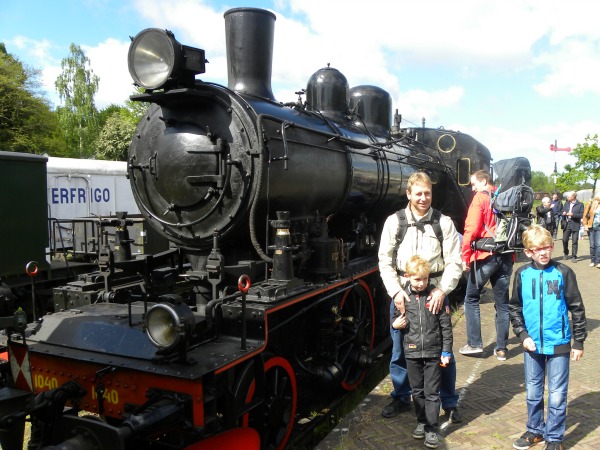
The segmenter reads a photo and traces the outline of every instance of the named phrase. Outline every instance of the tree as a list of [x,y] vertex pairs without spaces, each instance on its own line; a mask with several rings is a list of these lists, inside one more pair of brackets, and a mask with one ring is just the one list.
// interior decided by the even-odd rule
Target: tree
[[539,171],[532,171],[532,177],[531,181],[533,192],[541,192],[550,193],[554,190],[552,178],[547,176],[543,172]]
[[571,154],[577,158],[577,162],[573,165],[565,165],[565,171],[558,177],[557,184],[562,191],[580,189],[582,183],[591,180],[592,184],[593,194],[595,193],[598,180],[600,177],[600,148],[598,145],[598,134],[592,135],[587,135],[583,144],[578,144]]
[[105,124],[99,134],[96,144],[96,154],[99,159],[126,161],[129,145],[136,128],[137,120],[130,111],[125,108],[121,108],[115,111],[113,106],[113,112],[106,120]]
[[98,123],[98,114],[94,102],[94,96],[98,89],[99,77],[94,74],[90,67],[90,61],[79,46],[71,43],[69,56],[61,61],[62,72],[55,81],[55,86],[64,105],[57,108],[59,118],[63,134],[67,143],[70,154],[75,157],[88,157],[94,154],[93,144],[99,132]]
[[59,124],[55,113],[51,111],[49,102],[43,96],[39,79],[39,71],[26,67],[15,57],[7,53],[5,45],[0,42],[0,150],[42,154],[42,153],[57,154],[65,146],[59,132]]
[[[148,109],[149,105],[147,102],[133,101],[129,99],[125,102],[125,107],[129,110],[138,122],[142,118]],[[145,89],[140,87],[136,87],[134,92],[130,95],[137,95],[145,93]]]

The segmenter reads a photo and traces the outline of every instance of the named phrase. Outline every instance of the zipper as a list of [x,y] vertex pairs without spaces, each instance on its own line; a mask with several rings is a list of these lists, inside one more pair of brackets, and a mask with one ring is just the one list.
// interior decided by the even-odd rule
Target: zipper
[[543,271],[540,271],[539,286],[540,313],[540,320],[539,324],[540,330],[539,329],[540,337],[540,347],[541,345],[540,353],[543,354],[544,352],[544,346],[543,323],[543,311],[544,313],[543,304]]
[[422,310],[420,300],[420,296],[417,292],[416,297],[416,299],[418,303],[419,307],[418,309],[419,311],[419,326],[420,330],[421,350],[421,357],[425,356],[424,355],[424,335],[422,321]]

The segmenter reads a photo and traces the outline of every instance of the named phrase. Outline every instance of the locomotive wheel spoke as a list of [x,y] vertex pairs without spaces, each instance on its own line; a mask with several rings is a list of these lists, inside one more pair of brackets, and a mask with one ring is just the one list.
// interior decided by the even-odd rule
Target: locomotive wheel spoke
[[288,361],[281,357],[272,357],[265,364],[265,388],[263,394],[255,392],[256,386],[254,381],[250,387],[247,397],[247,402],[251,401],[254,396],[264,396],[264,404],[246,414],[242,422],[244,426],[249,426],[258,430],[261,436],[261,449],[283,449],[289,438],[293,427],[297,404],[297,388],[294,370]]
[[368,285],[363,280],[359,280],[359,284],[345,294],[341,303],[341,314],[343,319],[342,328],[343,336],[340,341],[338,360],[343,369],[343,380],[341,384],[345,390],[353,390],[357,388],[366,372],[366,360],[373,347],[375,313],[373,299]]

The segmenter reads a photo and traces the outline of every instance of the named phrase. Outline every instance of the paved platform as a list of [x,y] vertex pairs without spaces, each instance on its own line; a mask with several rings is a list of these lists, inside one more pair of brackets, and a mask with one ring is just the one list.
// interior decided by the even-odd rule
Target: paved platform
[[[459,407],[465,420],[459,424],[450,424],[444,420],[445,416],[440,416],[441,449],[511,449],[513,441],[524,432],[527,415],[526,411],[522,348],[511,327],[507,361],[500,362],[493,354],[495,339],[494,316],[495,310],[489,293],[482,302],[481,309],[484,352],[481,357],[467,357],[458,353],[458,349],[466,343],[466,330],[462,307],[454,313],[454,347],[457,363],[457,389],[460,395]],[[572,362],[568,397],[567,428],[564,442],[565,448],[583,450],[600,449],[600,269],[589,267],[589,242],[586,238],[580,241],[579,250],[580,261],[573,263],[570,259],[566,263],[576,271],[579,286],[586,308],[588,337],[586,341],[584,357],[580,362]],[[389,375],[365,398],[361,405],[346,417],[316,448],[320,450],[415,449],[425,448],[423,441],[413,439],[411,433],[416,424],[414,412],[404,412],[395,418],[386,419],[381,416],[381,410],[389,401],[389,394],[392,389]],[[562,262],[562,241],[555,242],[554,258]]]

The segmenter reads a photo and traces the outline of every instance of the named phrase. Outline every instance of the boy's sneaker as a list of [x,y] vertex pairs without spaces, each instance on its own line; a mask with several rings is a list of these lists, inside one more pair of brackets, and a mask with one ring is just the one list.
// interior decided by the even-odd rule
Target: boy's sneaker
[[545,449],[546,450],[564,450],[564,447],[562,442],[547,442]]
[[423,423],[418,423],[417,427],[413,430],[412,435],[413,438],[417,439],[421,439],[425,438],[426,433],[425,432],[425,424]]
[[542,435],[538,435],[528,431],[526,431],[522,436],[513,443],[513,448],[522,450],[527,449],[545,441]]
[[437,448],[439,445],[439,438],[436,432],[427,432],[426,435],[424,445],[429,448]]
[[494,351],[494,355],[496,356],[499,361],[505,361],[507,358],[506,350],[500,349],[495,349]]
[[483,348],[481,347],[473,347],[468,344],[465,345],[459,349],[459,353],[463,354],[464,355],[478,354],[483,352]]

